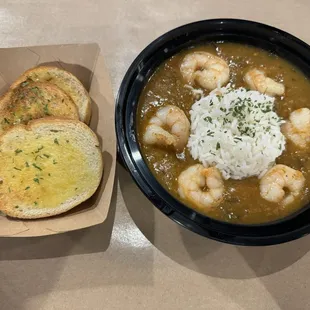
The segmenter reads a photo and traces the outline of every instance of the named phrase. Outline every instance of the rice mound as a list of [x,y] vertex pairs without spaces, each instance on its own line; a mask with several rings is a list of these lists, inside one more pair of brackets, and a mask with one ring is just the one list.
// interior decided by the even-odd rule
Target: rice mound
[[190,112],[191,118],[191,132],[188,143],[188,147],[193,158],[198,160],[205,166],[216,166],[222,173],[224,179],[241,179],[253,176],[259,176],[265,173],[275,163],[275,159],[280,156],[285,148],[285,138],[281,132],[280,128],[283,121],[274,111],[274,98],[260,93],[256,91],[249,91],[242,87],[235,89],[228,84],[228,86],[213,90],[208,96],[202,98],[193,105]]

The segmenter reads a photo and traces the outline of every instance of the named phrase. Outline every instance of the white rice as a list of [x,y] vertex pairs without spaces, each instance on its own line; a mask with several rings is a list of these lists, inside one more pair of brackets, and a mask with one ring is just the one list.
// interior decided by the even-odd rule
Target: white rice
[[215,165],[222,173],[224,178],[240,179],[252,176],[259,176],[263,174],[275,163],[275,159],[280,156],[285,148],[285,139],[280,130],[280,125],[285,122],[274,112],[274,98],[260,93],[256,91],[248,91],[244,88],[233,89],[229,84],[227,86],[213,91],[207,96],[202,98],[193,105],[190,112],[191,118],[191,133],[188,144],[188,147],[193,158],[198,160],[205,166]]

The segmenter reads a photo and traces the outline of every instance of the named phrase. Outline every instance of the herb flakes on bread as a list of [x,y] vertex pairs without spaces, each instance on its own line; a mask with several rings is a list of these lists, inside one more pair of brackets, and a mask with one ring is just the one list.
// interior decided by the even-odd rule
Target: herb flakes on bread
[[56,67],[44,66],[40,66],[28,70],[23,74],[11,85],[11,89],[18,87],[21,83],[28,82],[46,82],[54,84],[64,91],[73,101],[76,105],[78,110],[79,115],[79,119],[83,122],[87,124],[90,122],[91,112],[91,100],[88,93],[80,81],[72,74],[62,69]]
[[36,82],[28,83],[30,82],[24,82],[14,89],[10,90],[0,98],[0,134],[5,130],[17,124],[27,124],[28,121],[49,116],[60,117],[79,120],[79,117],[77,107],[68,95],[59,88],[53,84]]
[[67,211],[78,205],[93,195],[100,183],[103,170],[102,156],[97,138],[90,128],[80,121],[73,120],[58,119],[52,117],[31,121],[26,125],[16,125],[0,136],[0,210],[8,216],[25,219],[29,219],[53,216]]

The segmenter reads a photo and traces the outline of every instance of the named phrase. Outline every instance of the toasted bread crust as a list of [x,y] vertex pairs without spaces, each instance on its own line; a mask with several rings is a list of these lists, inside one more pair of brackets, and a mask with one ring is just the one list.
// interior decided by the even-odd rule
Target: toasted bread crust
[[50,66],[40,66],[28,70],[21,75],[11,86],[10,88],[13,89],[17,87],[22,83],[26,81],[43,82],[48,82],[56,85],[64,91],[73,101],[76,105],[78,109],[79,115],[80,120],[85,123],[89,124],[91,116],[91,101],[90,97],[88,93],[82,84],[74,75],[69,72],[59,68]]
[[79,120],[78,110],[76,106],[68,95],[55,85],[54,84],[37,82],[32,82],[8,91],[0,99],[0,133],[16,124],[26,124],[29,120],[52,116]]

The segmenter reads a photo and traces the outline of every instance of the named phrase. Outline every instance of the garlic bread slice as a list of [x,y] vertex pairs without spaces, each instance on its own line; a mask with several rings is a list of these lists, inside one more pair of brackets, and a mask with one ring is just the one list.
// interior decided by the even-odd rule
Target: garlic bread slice
[[67,211],[78,205],[93,195],[100,183],[103,170],[102,156],[97,137],[88,126],[79,121],[51,118],[45,118],[32,121],[25,125],[18,125],[13,127],[0,136],[0,210],[8,216],[25,219],[32,219],[53,216]]
[[26,124],[31,120],[51,116],[60,117],[79,120],[78,110],[76,106],[68,95],[55,85],[47,83],[34,82],[30,83],[26,82],[21,84],[17,88],[10,90],[0,98],[0,134],[4,131],[16,124]]
[[72,74],[62,69],[56,67],[48,66],[40,66],[28,70],[15,81],[11,86],[11,88],[17,88],[21,83],[34,82],[46,82],[54,84],[64,91],[73,101],[77,106],[79,115],[79,119],[87,124],[90,122],[91,112],[91,100],[88,93],[80,81]]

